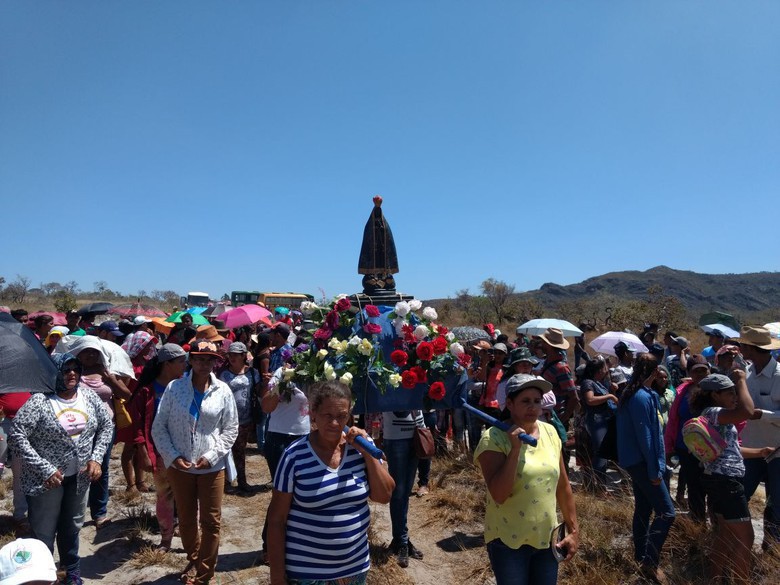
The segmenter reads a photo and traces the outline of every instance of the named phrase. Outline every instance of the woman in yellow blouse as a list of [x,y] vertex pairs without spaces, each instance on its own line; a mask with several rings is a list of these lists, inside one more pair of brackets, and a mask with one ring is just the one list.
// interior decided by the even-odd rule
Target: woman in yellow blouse
[[[484,431],[474,456],[481,468],[488,490],[485,524],[485,540],[492,568],[498,585],[551,585],[557,582],[558,558],[569,559],[577,552],[579,537],[574,499],[561,454],[561,441],[554,427],[538,420],[541,413],[542,396],[551,389],[550,383],[539,377],[517,373],[508,381],[506,405],[512,427],[506,432],[494,426]],[[561,510],[565,526],[566,536],[558,541],[556,501]],[[518,436],[524,432],[538,440],[535,447],[521,442]]]

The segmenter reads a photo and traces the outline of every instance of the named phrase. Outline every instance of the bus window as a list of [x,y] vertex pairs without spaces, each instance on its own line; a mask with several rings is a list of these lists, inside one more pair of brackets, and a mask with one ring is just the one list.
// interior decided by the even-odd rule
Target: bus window
[[268,309],[272,311],[278,307],[286,307],[292,310],[298,310],[302,301],[314,301],[313,295],[302,293],[261,293],[257,302],[262,304]]
[[256,304],[261,293],[257,291],[231,291],[231,304],[235,307],[240,306],[246,304]]

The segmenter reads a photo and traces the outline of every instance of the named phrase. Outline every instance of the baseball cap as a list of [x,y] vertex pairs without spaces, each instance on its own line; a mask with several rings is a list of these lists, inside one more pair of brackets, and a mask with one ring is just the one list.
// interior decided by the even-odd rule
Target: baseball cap
[[152,320],[144,316],[138,316],[134,318],[133,323],[134,326],[139,326],[147,323],[151,323],[153,321]]
[[545,379],[537,376],[526,374],[516,374],[509,378],[506,387],[506,396],[509,397],[513,394],[517,393],[527,388],[538,388],[543,395],[552,390],[552,385]]
[[722,374],[710,374],[704,378],[699,382],[699,386],[703,392],[715,392],[729,389],[735,385],[733,381],[728,377]]
[[112,320],[101,323],[98,327],[99,330],[108,332],[113,334],[118,337],[121,337],[125,335],[119,328],[117,323]]
[[157,351],[157,359],[160,363],[173,360],[179,357],[186,356],[186,353],[183,348],[176,344],[172,343],[166,343]]
[[229,345],[228,353],[243,354],[248,352],[246,345],[242,342],[234,342]]
[[685,337],[682,336],[672,337],[672,341],[678,345],[683,349],[687,348],[689,346],[689,342],[688,341]]
[[697,368],[704,368],[709,369],[710,365],[706,358],[700,354],[694,354],[688,358],[687,365],[687,371],[690,372]]
[[625,342],[621,341],[619,342],[613,346],[613,348],[615,352],[626,351],[633,353],[634,349],[626,344]]
[[283,323],[277,323],[274,327],[273,329],[284,337],[286,338],[289,337],[290,333],[290,327]]
[[36,581],[44,581],[50,583],[57,581],[57,571],[52,555],[44,543],[36,539],[18,539],[7,544],[0,549],[0,585],[21,585],[25,583]]

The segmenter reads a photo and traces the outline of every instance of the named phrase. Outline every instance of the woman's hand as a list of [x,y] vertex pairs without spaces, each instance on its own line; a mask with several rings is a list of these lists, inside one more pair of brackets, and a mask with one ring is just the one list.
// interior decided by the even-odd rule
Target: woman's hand
[[607,394],[608,400],[610,400],[616,404],[618,404],[619,400],[614,394]]
[[84,472],[87,476],[91,482],[97,481],[101,477],[102,473],[102,468],[100,464],[93,460],[89,460],[85,468]]
[[208,459],[202,456],[197,460],[194,467],[198,470],[207,469],[208,469],[212,466]]
[[579,539],[578,532],[575,531],[568,534],[560,542],[555,545],[559,550],[566,550],[566,557],[562,560],[566,561],[570,560],[577,552],[579,547]]
[[524,429],[515,425],[513,425],[507,434],[509,438],[512,449],[519,449],[523,446],[523,442],[519,439],[519,435],[525,433]]
[[180,456],[176,458],[173,462],[171,466],[175,469],[182,471],[187,471],[191,468],[193,464]]
[[345,434],[347,442],[357,450],[365,457],[371,457],[371,454],[367,451],[359,444],[355,442],[355,438],[359,436],[366,438],[370,437],[365,430],[358,427],[352,426],[346,434]]
[[48,478],[43,484],[46,489],[52,489],[61,486],[63,479],[63,474],[58,470]]

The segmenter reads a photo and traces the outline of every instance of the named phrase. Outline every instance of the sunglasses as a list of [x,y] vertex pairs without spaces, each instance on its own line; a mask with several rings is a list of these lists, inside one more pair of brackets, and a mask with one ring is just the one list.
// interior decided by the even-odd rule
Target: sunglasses
[[69,366],[62,369],[61,372],[64,374],[74,372],[79,373],[81,372],[81,368],[73,366]]

